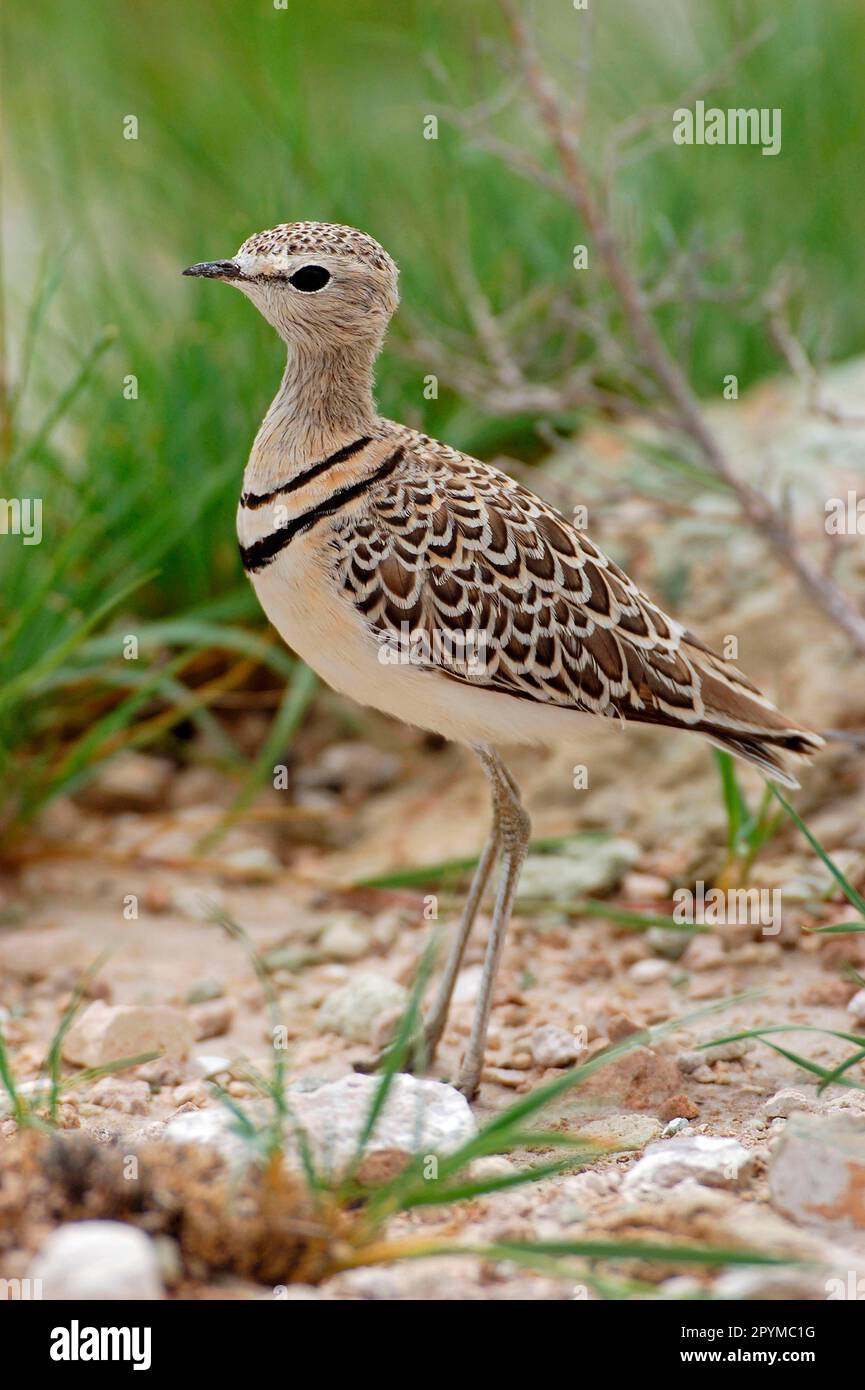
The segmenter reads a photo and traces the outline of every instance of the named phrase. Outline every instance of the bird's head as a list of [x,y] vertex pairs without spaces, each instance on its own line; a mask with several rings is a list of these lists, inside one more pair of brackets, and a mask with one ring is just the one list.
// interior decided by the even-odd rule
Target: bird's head
[[230,260],[199,263],[184,270],[183,275],[223,280],[236,286],[249,297],[286,342],[299,346],[328,348],[363,339],[379,344],[398,303],[398,270],[392,259],[372,237],[348,226],[315,222],[299,222],[280,225],[249,237]]

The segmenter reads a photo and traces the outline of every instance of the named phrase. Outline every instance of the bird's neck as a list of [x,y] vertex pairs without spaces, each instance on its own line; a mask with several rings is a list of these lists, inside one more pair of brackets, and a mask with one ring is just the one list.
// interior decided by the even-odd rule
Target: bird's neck
[[248,467],[244,486],[279,483],[362,435],[373,432],[378,418],[373,399],[373,370],[379,344],[354,342],[350,348],[290,345],[281,385],[258,431]]

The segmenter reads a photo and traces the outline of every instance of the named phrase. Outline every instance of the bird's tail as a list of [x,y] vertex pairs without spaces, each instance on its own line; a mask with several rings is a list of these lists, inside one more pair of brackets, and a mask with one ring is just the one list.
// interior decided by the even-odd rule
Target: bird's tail
[[700,674],[704,716],[697,728],[713,745],[755,765],[771,780],[789,788],[797,788],[799,784],[788,765],[788,761],[799,762],[807,760],[824,746],[824,740],[819,734],[787,718],[737,669],[693,639],[688,639],[688,656]]

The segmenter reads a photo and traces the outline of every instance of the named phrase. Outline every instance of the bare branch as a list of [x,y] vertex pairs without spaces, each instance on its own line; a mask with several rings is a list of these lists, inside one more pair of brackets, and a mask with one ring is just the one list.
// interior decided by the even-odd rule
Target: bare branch
[[793,374],[802,384],[806,391],[807,409],[813,414],[824,418],[837,425],[856,428],[865,427],[865,415],[847,412],[825,399],[824,388],[819,372],[810,360],[801,342],[792,329],[789,316],[790,279],[787,274],[778,277],[763,298],[770,335],[775,345],[786,361]]
[[567,186],[569,202],[578,210],[600,256],[642,360],[658,382],[671,407],[677,430],[694,444],[709,468],[736,495],[744,520],[763,535],[786,568],[796,575],[804,590],[845,633],[859,653],[865,655],[865,619],[841,588],[802,550],[786,515],[736,473],[722,446],[705,421],[697,399],[681,367],[669,351],[645,301],[641,285],[627,263],[617,237],[596,193],[576,134],[567,119],[565,105],[544,67],[515,0],[498,0],[522,71],[527,91],[554,150]]

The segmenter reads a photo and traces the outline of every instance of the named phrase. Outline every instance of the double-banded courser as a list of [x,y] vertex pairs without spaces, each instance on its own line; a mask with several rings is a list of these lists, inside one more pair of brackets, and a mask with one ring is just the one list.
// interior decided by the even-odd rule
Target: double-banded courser
[[496,974],[531,826],[498,748],[519,743],[567,748],[579,743],[585,721],[598,715],[694,732],[759,767],[769,778],[795,787],[782,755],[810,756],[821,738],[785,717],[738,671],[660,609],[559,512],[504,473],[378,414],[373,399],[373,368],[398,299],[396,264],[374,239],[350,227],[301,221],[252,235],[231,259],[192,265],[183,274],[229,281],[251,299],[289,348],[283,379],[255,439],[243,479],[237,522],[242,561],[267,616],[288,644],[335,689],[409,723],[470,745],[477,752],[492,789],[492,824],[424,1031],[428,1058],[435,1055],[467,940],[492,869],[502,861],[478,1002],[458,1084],[471,1097],[478,1088]]

